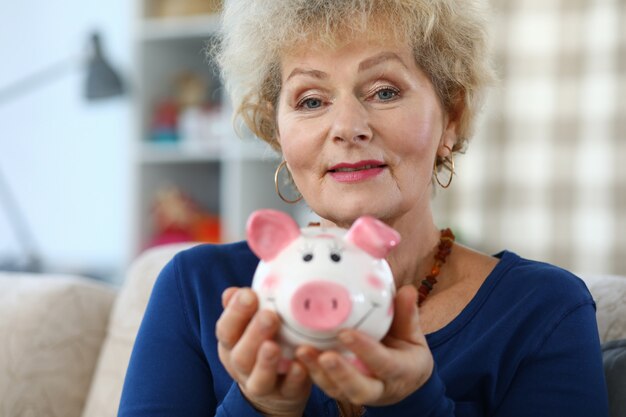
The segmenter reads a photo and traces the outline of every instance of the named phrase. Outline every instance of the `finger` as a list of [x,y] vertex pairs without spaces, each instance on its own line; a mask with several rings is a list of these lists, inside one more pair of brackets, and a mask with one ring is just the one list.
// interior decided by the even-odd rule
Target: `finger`
[[280,348],[275,342],[269,341],[264,341],[259,348],[256,357],[253,369],[245,383],[246,392],[252,396],[260,396],[267,395],[274,391],[277,378],[277,369],[281,354]]
[[260,310],[254,317],[235,346],[232,348],[230,358],[232,363],[238,372],[246,374],[250,373],[255,365],[260,347],[266,341],[273,339],[279,327],[279,319],[275,312],[267,310]]
[[252,290],[243,288],[236,291],[236,296],[234,302],[229,302],[224,311],[216,323],[216,336],[220,344],[227,349],[231,349],[237,343],[257,309],[258,302],[256,296]]
[[341,392],[328,377],[323,369],[318,362],[318,359],[320,352],[309,346],[300,346],[296,352],[296,356],[300,362],[304,365],[312,381],[329,396],[336,399],[341,399]]
[[281,385],[280,390],[282,396],[286,398],[296,398],[302,396],[302,392],[309,392],[308,387],[310,387],[311,383],[310,379],[308,378],[306,368],[301,364],[295,361],[291,365]]
[[236,287],[230,287],[223,291],[222,296],[222,304],[223,308],[227,308],[226,307],[233,298],[238,291],[240,289]]
[[389,331],[388,336],[398,339],[417,343],[421,343],[423,338],[419,323],[419,314],[417,306],[417,293],[414,286],[410,285],[406,285],[399,289],[396,296],[394,309],[395,311],[394,318]]
[[382,395],[384,388],[382,381],[366,376],[354,366],[344,357],[337,352],[330,351],[320,354],[318,361],[328,378],[340,391],[339,396],[346,399],[354,404],[364,404],[378,399]]
[[367,375],[368,370],[370,374],[384,378],[395,372],[395,365],[398,362],[397,357],[398,352],[387,348],[381,343],[364,333],[353,330],[344,330],[337,337],[344,347],[356,355],[354,366],[357,370],[360,368],[366,368],[360,373]]
[[344,330],[337,336],[344,347],[356,355],[366,368],[381,380],[391,382],[404,378],[409,374],[413,375],[413,380],[421,381],[424,375],[429,376],[432,371],[432,357],[425,337],[419,327],[419,317],[416,302],[417,297],[414,288],[406,286],[400,289],[396,298],[396,315],[390,331],[381,343],[366,334],[353,330]]

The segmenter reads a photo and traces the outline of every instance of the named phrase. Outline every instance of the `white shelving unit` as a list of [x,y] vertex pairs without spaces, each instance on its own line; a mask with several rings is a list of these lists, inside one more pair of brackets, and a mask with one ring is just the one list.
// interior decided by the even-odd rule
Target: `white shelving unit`
[[[220,12],[184,17],[154,17],[152,13],[154,0],[138,0],[138,20],[136,37],[135,112],[136,130],[133,162],[134,182],[134,199],[135,251],[141,250],[149,241],[154,231],[151,216],[151,208],[156,194],[165,187],[174,186],[184,191],[205,210],[219,215],[223,242],[243,239],[247,217],[254,209],[271,207],[293,212],[300,209],[283,203],[275,194],[273,176],[279,161],[277,155],[258,139],[239,139],[231,126],[231,111],[226,102],[221,84],[214,67],[206,58],[204,50],[218,29]],[[160,143],[154,141],[150,133],[156,104],[174,96],[173,80],[183,72],[193,73],[204,80],[207,86],[206,96],[220,105],[211,130],[215,136],[201,146],[190,146],[183,140]]]

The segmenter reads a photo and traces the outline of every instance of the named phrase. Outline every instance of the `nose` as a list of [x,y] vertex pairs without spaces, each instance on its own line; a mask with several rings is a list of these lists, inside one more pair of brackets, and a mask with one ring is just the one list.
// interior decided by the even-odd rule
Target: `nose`
[[349,293],[345,287],[328,281],[313,281],[302,286],[296,291],[291,301],[291,311],[293,316],[297,323],[308,329],[316,331],[326,331],[336,328],[344,322],[348,317],[352,309],[352,305]]
[[361,102],[357,97],[352,96],[336,101],[333,107],[334,115],[333,123],[331,128],[330,135],[335,142],[358,143],[369,141],[372,136],[372,132],[367,111]]

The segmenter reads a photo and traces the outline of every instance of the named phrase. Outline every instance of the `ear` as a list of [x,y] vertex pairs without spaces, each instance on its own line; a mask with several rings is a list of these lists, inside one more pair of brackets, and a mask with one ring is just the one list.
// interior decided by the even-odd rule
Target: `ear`
[[265,209],[253,212],[249,217],[246,228],[246,232],[249,248],[260,258],[265,261],[270,261],[287,246],[301,234],[300,229],[294,220],[288,215],[282,212],[274,210]]
[[386,257],[391,250],[399,244],[400,240],[400,235],[398,232],[381,221],[369,216],[364,216],[357,219],[349,230],[345,237],[346,240],[354,244],[372,256],[377,259],[382,259]]
[[465,114],[466,107],[465,102],[465,92],[459,92],[450,108],[447,112],[444,119],[445,120],[443,128],[444,128],[438,151],[438,155],[443,158],[444,158],[450,154],[446,150],[446,148],[453,149],[459,138],[459,130],[463,121],[463,117]]

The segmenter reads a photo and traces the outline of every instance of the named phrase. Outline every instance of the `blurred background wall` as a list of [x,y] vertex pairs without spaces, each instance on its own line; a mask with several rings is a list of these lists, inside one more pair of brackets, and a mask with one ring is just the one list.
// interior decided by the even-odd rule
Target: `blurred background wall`
[[[128,255],[130,198],[129,177],[129,158],[131,130],[130,96],[88,104],[83,97],[85,71],[77,67],[54,81],[9,102],[0,103],[0,170],[13,193],[24,218],[35,235],[37,247],[47,270],[73,271],[108,276],[115,274],[124,264]],[[23,77],[85,51],[91,30],[100,30],[108,58],[125,75],[131,70],[131,34],[132,2],[125,0],[60,0],[56,1],[32,0],[13,1],[3,0],[0,4],[0,53],[2,60],[0,67],[0,90]],[[4,210],[0,204],[0,263],[20,262],[24,254]]]
[[499,0],[493,3],[496,11],[494,32],[495,62],[501,81],[492,92],[484,113],[484,121],[465,155],[457,159],[457,175],[451,190],[439,192],[436,202],[442,224],[452,224],[466,242],[492,253],[506,247],[528,257],[555,263],[577,272],[626,274],[626,3],[622,0]]

